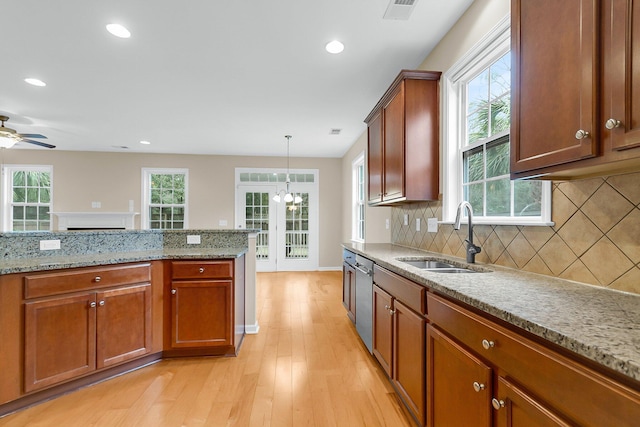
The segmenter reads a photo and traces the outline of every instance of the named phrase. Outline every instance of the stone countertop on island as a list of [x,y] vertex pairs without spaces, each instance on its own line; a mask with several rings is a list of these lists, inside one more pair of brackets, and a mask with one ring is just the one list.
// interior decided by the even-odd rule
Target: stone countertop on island
[[[640,382],[640,295],[633,294],[488,264],[467,264],[460,258],[389,244],[368,244],[344,243],[343,247],[371,259],[378,265],[428,287],[435,292],[454,298],[471,306],[635,380]],[[427,257],[486,272],[463,274],[445,274],[426,271],[402,262],[398,258],[413,258]]]

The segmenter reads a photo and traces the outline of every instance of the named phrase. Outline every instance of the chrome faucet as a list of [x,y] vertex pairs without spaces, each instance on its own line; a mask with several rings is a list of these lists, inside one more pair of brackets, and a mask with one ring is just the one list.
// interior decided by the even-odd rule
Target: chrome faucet
[[475,255],[481,252],[481,248],[473,243],[473,222],[472,224],[473,212],[472,207],[470,203],[466,201],[462,201],[459,205],[457,209],[457,213],[455,222],[454,226],[454,230],[459,230],[461,221],[462,214],[462,210],[466,207],[468,214],[468,222],[469,236],[467,240],[465,240],[466,246],[466,261],[469,263],[475,263]]

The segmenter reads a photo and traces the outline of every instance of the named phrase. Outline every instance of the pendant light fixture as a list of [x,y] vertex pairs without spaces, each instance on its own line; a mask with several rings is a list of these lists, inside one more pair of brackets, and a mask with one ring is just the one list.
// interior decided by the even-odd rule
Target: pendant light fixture
[[[287,203],[293,202],[294,204],[298,204],[302,202],[302,198],[299,196],[295,196],[291,193],[290,188],[290,181],[289,166],[290,158],[289,154],[290,144],[291,135],[284,135],[287,140],[287,162],[286,185],[286,189],[279,190],[273,197],[274,202],[280,203],[282,199]],[[284,193],[283,199],[280,194]]]

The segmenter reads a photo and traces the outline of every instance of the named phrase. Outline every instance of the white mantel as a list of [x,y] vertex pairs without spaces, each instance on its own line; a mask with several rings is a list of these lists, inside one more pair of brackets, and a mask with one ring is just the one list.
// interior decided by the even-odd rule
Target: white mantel
[[79,229],[134,229],[135,222],[134,219],[138,212],[50,212],[58,217],[58,230]]

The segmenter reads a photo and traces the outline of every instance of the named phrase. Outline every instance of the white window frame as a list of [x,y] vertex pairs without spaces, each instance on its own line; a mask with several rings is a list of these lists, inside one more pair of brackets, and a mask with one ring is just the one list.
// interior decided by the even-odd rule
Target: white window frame
[[[53,189],[53,165],[28,165],[8,164],[2,166],[2,230],[5,232],[13,232],[13,221],[12,214],[13,210],[12,189],[12,174],[16,171],[29,171],[48,172],[50,175],[51,186],[50,191],[50,201],[48,204],[51,213],[54,198]],[[39,232],[51,231],[53,226],[53,215],[50,213],[49,230],[36,230]]]
[[142,168],[142,199],[141,204],[142,208],[141,217],[141,229],[150,229],[150,220],[149,216],[151,175],[156,174],[185,174],[185,188],[184,217],[184,224],[183,229],[188,229],[189,208],[189,170],[185,168]]
[[[365,220],[366,212],[366,195],[365,157],[364,150],[352,161],[352,236],[351,240],[354,242],[364,243],[365,239],[365,230],[366,224]],[[358,173],[361,168],[363,172],[363,174]],[[359,231],[362,231],[362,235],[360,235]]]
[[[462,145],[465,141],[466,129],[466,83],[483,70],[499,59],[510,50],[510,18],[508,14],[466,54],[455,63],[448,71],[443,74],[442,83],[442,104],[441,108],[443,120],[442,133],[442,163],[443,223],[454,223],[458,205],[463,201],[462,177],[463,173]],[[490,217],[474,216],[474,223],[480,224],[503,225],[532,225],[549,226],[554,224],[551,220],[551,182],[546,180],[542,184],[541,217]]]

